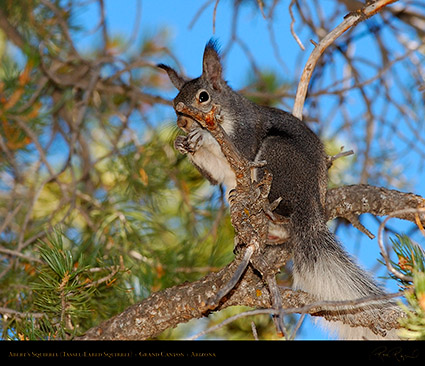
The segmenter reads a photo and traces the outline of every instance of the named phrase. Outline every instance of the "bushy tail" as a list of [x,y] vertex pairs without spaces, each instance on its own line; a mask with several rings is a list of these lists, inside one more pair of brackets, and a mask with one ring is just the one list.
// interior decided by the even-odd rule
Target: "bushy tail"
[[[293,260],[293,269],[294,287],[314,295],[319,300],[341,301],[358,299],[375,295],[384,295],[385,293],[374,281],[370,275],[355,263],[340,245],[333,234],[325,227],[319,230],[309,230],[303,234],[301,229],[293,240],[294,247]],[[372,332],[369,327],[352,327],[339,321],[326,321],[326,326],[332,331],[336,331],[341,339],[397,339],[395,330],[386,332],[379,323],[379,319],[383,309],[396,308],[394,301],[384,299],[361,305],[348,305],[337,310],[330,308],[328,312],[342,319],[349,320],[355,316],[364,319],[367,325],[373,324],[376,331],[385,334],[385,338]]]

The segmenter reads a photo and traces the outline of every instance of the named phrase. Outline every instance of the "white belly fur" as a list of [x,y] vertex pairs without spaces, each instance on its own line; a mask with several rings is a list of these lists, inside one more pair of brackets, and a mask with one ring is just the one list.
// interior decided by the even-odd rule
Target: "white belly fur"
[[202,145],[195,153],[190,156],[191,160],[197,165],[209,173],[211,177],[219,183],[226,185],[227,192],[236,186],[236,182],[235,175],[228,162],[221,150],[220,146],[210,133],[205,130],[202,135],[203,139]]

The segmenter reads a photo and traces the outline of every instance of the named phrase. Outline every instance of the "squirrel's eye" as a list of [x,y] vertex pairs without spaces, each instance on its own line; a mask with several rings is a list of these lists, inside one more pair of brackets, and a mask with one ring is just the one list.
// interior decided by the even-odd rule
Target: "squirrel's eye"
[[206,91],[202,91],[199,95],[199,97],[198,98],[200,103],[203,103],[208,101],[209,99],[209,95]]

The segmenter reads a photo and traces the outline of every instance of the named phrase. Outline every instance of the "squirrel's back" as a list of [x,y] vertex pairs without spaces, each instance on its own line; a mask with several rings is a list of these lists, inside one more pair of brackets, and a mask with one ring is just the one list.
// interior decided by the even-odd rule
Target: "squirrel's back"
[[325,223],[324,209],[327,181],[326,156],[323,145],[315,133],[302,121],[287,112],[267,107],[261,107],[259,111],[262,121],[262,127],[261,146],[258,151],[255,160],[259,161],[265,160],[268,164],[258,172],[258,178],[262,177],[264,170],[269,170],[273,175],[272,186],[269,198],[271,202],[278,198],[282,199],[275,212],[281,215],[294,218],[298,226],[303,225],[315,226],[319,223]]

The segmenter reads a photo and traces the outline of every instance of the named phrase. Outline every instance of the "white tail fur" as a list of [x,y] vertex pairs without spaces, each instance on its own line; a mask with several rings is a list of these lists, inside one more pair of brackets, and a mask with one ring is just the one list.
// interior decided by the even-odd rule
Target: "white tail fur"
[[[325,228],[319,230],[310,230],[302,235],[298,234],[294,240],[293,255],[294,267],[293,271],[294,287],[313,295],[320,301],[324,300],[333,301],[353,300],[375,295],[379,296],[386,294],[373,280],[371,276],[354,262],[337,241],[334,235]],[[352,327],[340,321],[331,322],[323,321],[326,328],[338,334],[339,338],[346,339],[397,339],[396,330],[388,331],[385,336],[375,334],[369,328],[361,327]],[[353,313],[362,312],[362,317],[378,320],[382,310],[396,307],[393,301],[384,299],[361,305],[351,305],[343,307],[338,307],[337,313],[343,318],[349,320]],[[379,330],[378,324],[375,329]]]

